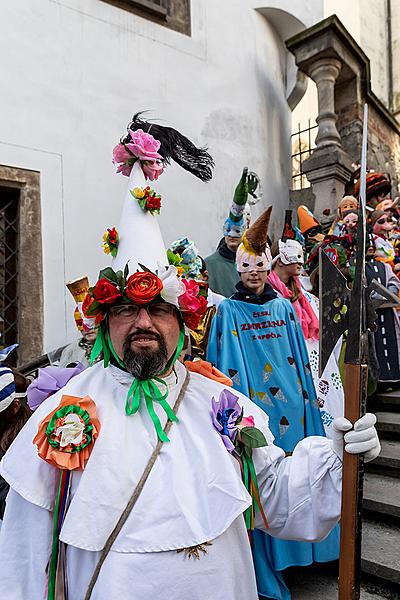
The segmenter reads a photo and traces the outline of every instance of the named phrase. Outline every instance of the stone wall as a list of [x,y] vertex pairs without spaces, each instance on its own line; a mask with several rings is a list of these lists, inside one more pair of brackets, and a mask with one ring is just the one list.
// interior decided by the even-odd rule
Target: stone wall
[[[392,193],[395,197],[399,192],[400,179],[400,146],[399,127],[390,119],[382,114],[378,106],[373,104],[369,98],[368,145],[368,168],[378,171],[382,171],[389,174],[392,180]],[[363,110],[363,103],[359,102],[344,106],[338,113],[337,125],[341,138],[342,145],[344,149],[355,163],[359,164],[361,153]],[[340,86],[336,91],[336,95],[340,95]]]

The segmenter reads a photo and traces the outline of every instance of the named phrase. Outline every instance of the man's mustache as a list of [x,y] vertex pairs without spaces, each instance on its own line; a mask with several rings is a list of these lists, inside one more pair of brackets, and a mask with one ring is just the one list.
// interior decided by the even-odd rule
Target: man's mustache
[[153,339],[157,341],[161,341],[161,335],[156,332],[149,330],[139,328],[129,334],[126,339],[126,344],[128,345],[133,341],[138,338],[147,337],[145,338]]

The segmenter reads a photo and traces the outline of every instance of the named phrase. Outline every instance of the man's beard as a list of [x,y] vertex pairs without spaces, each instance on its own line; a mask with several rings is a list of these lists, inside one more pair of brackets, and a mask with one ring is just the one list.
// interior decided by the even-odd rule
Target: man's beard
[[131,350],[131,344],[133,336],[137,336],[138,334],[149,335],[149,331],[139,329],[133,334],[129,334],[124,342],[123,351],[124,353],[123,358],[124,364],[128,372],[138,379],[143,380],[149,379],[161,374],[166,368],[168,360],[168,353],[164,337],[157,333],[151,332],[151,336],[158,341],[159,348],[155,350],[147,349],[137,351]]

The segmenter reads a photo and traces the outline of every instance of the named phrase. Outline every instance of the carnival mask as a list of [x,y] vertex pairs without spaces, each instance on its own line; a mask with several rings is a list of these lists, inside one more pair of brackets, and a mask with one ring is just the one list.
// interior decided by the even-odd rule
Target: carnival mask
[[223,232],[224,236],[227,236],[235,238],[241,238],[243,234],[246,229],[247,225],[243,217],[239,222],[235,222],[229,217],[224,221]]
[[297,263],[303,265],[304,261],[304,256],[303,249],[301,245],[297,240],[289,239],[284,242],[283,243],[280,239],[278,243],[279,253],[279,257],[282,263],[286,265],[293,264]]
[[352,197],[346,197],[339,203],[338,210],[338,214],[340,218],[343,218],[343,216],[345,212],[350,210],[355,211],[353,210],[357,211],[358,207],[358,203],[356,199]]
[[392,229],[394,228],[394,224],[390,216],[386,215],[382,215],[379,219],[376,220],[373,226],[373,231],[376,235],[381,236],[381,235],[385,236],[389,234]]
[[269,247],[267,245],[265,251],[261,254],[257,255],[256,253],[246,250],[245,246],[241,243],[237,251],[236,256],[236,263],[237,269],[239,273],[257,271],[265,271],[269,270],[269,266],[272,259]]

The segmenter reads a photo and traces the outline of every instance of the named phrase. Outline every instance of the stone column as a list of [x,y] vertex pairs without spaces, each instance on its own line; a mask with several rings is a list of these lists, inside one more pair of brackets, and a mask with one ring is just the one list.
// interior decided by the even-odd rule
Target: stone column
[[[304,162],[303,169],[312,187],[315,198],[314,214],[322,223],[331,221],[336,212],[337,206],[344,194],[345,185],[352,173],[351,160],[341,147],[341,139],[336,126],[337,116],[335,112],[334,96],[335,92],[335,84],[341,70],[341,62],[336,58],[324,58],[316,59],[309,67],[308,74],[316,84],[318,97],[318,133],[316,139],[316,148],[309,159]],[[328,210],[328,214],[323,213]]]
[[333,144],[340,146],[340,136],[336,127],[336,122],[337,118],[334,105],[334,89],[336,80],[340,72],[341,66],[340,61],[334,58],[324,58],[318,60],[312,64],[309,70],[309,77],[316,83],[318,98],[318,113],[317,122],[319,127],[316,139],[317,148]]

